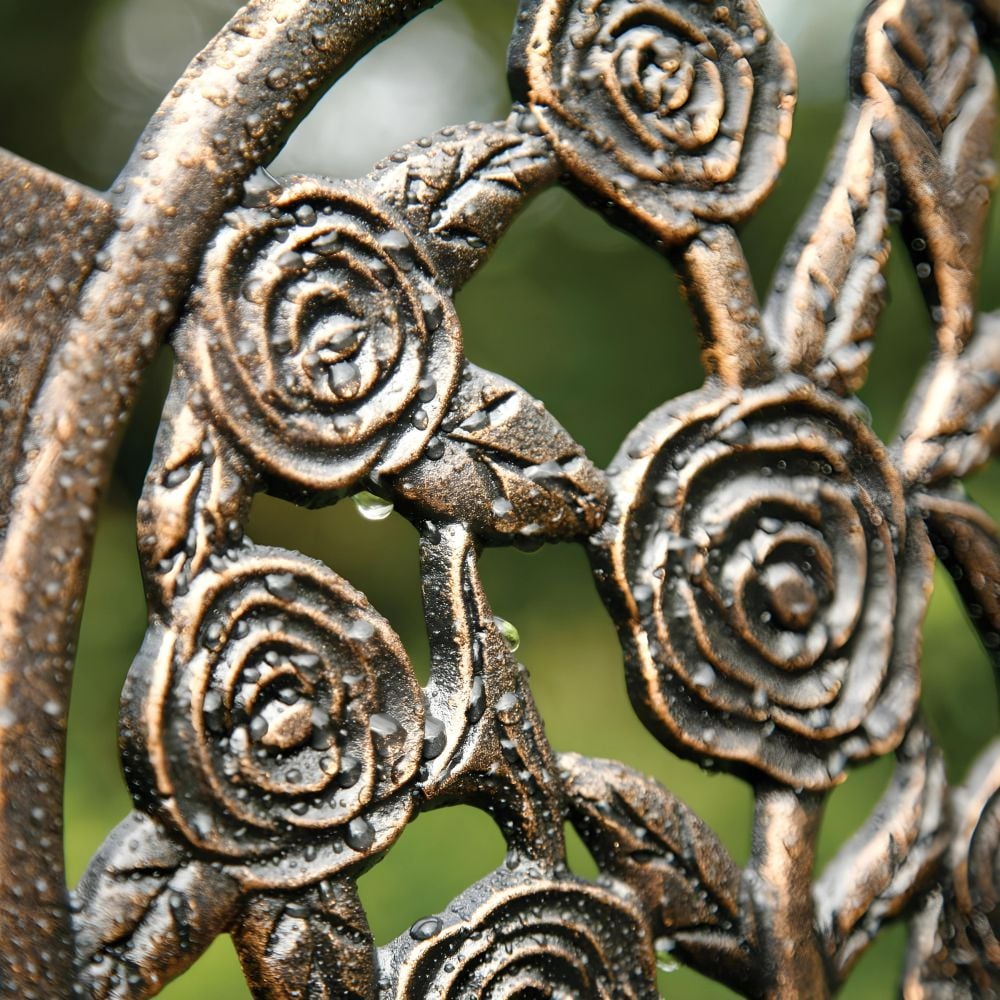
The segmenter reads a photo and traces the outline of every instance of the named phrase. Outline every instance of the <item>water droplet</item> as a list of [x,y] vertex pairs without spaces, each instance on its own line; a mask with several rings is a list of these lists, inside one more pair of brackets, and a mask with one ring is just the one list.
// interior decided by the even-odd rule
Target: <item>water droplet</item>
[[310,244],[311,249],[320,254],[327,255],[336,250],[339,246],[341,240],[340,233],[333,231],[322,234],[313,239]]
[[382,713],[377,713],[372,715],[369,721],[369,727],[376,744],[376,750],[381,757],[389,757],[398,754],[405,739],[406,733],[400,724],[392,716]]
[[343,399],[352,399],[358,395],[361,385],[361,372],[357,365],[349,361],[334,364],[330,370],[329,381],[332,391],[339,397]]
[[346,631],[348,636],[354,640],[363,642],[369,640],[374,635],[375,629],[373,624],[369,621],[365,619],[357,619],[350,624]]
[[437,935],[441,930],[443,926],[443,921],[437,917],[429,917],[415,922],[411,927],[409,932],[412,939],[416,941],[425,941]]
[[717,676],[713,668],[708,663],[702,663],[692,676],[692,680],[698,687],[710,687],[716,683]]
[[510,622],[498,616],[494,616],[493,620],[503,639],[509,651],[516,652],[520,645],[520,637],[518,629]]
[[303,226],[311,226],[315,224],[317,218],[316,213],[312,206],[307,204],[302,204],[296,210],[294,214],[298,223]]
[[277,265],[281,270],[289,272],[295,272],[304,269],[304,261],[302,257],[298,252],[289,250],[280,254],[276,261]]
[[334,736],[330,729],[331,721],[329,714],[321,708],[313,707],[310,721],[312,729],[308,744],[315,750],[327,750],[334,744]]
[[492,501],[491,508],[494,514],[498,517],[503,517],[509,514],[513,511],[513,506],[510,501],[505,498],[497,498]]
[[214,822],[212,818],[208,813],[200,812],[192,816],[191,825],[196,835],[203,840],[211,837],[214,832]]
[[361,425],[360,418],[355,414],[337,414],[334,418],[334,428],[337,433],[349,439],[353,437],[358,431]]
[[267,719],[260,715],[256,715],[249,721],[249,731],[251,736],[254,740],[259,741],[268,733],[269,725]]
[[202,637],[202,644],[207,648],[212,649],[217,648],[221,642],[224,629],[222,624],[216,621],[209,624],[204,630]]
[[284,600],[290,600],[294,598],[296,592],[294,582],[294,576],[290,573],[281,573],[279,574],[268,574],[265,578],[265,583],[267,590],[275,596]]
[[486,704],[485,699],[485,687],[482,677],[475,677],[471,689],[469,703],[467,710],[467,717],[469,722],[474,724],[481,718],[485,711]]
[[654,498],[657,505],[664,507],[668,507],[672,506],[677,498],[679,485],[676,476],[666,476],[654,487]]
[[368,851],[373,845],[375,838],[375,830],[368,821],[361,817],[356,817],[349,822],[345,837],[346,843],[351,847],[360,852]]
[[396,720],[387,714],[381,713],[376,713],[371,716],[370,723],[370,729],[377,737],[381,737],[386,739],[390,739],[396,736],[401,732],[401,728]]
[[290,659],[293,665],[300,671],[308,675],[314,673],[320,665],[322,661],[319,655],[312,653],[300,653],[291,655]]
[[423,758],[427,760],[436,759],[445,749],[447,738],[444,723],[440,720],[432,716],[426,716],[424,727]]
[[360,779],[362,771],[362,764],[360,760],[349,754],[346,754],[341,757],[338,778],[338,785],[345,789],[353,787]]
[[223,732],[223,699],[221,693],[216,690],[209,690],[205,695],[203,702],[203,709],[209,730],[215,733]]
[[516,694],[509,692],[499,698],[496,704],[496,711],[498,719],[505,724],[514,724],[520,721],[523,715],[523,706],[521,701]]
[[278,693],[278,701],[283,704],[288,705],[293,705],[297,704],[300,698],[300,693],[295,687],[283,687]]
[[428,402],[437,396],[437,385],[435,379],[429,375],[421,378],[418,384],[418,397],[423,402]]
[[348,699],[354,699],[360,697],[365,691],[367,686],[365,675],[361,673],[350,673],[343,676],[343,683]]
[[289,70],[285,67],[280,65],[273,68],[267,75],[265,79],[268,87],[274,90],[281,90],[288,86],[290,79]]
[[442,303],[437,296],[427,294],[422,296],[420,300],[421,308],[426,325],[431,331],[436,330],[441,326],[444,316]]
[[378,237],[378,242],[390,254],[400,267],[408,270],[413,265],[413,249],[409,239],[404,233],[397,230],[389,230]]
[[311,39],[314,46],[321,51],[328,51],[332,46],[330,35],[326,29],[322,27],[317,27],[312,30]]
[[670,938],[659,938],[654,942],[657,966],[660,971],[666,973],[671,973],[677,971],[681,966],[672,954],[676,943]]
[[392,513],[394,508],[392,503],[366,491],[360,491],[351,497],[360,515],[370,521],[382,521]]

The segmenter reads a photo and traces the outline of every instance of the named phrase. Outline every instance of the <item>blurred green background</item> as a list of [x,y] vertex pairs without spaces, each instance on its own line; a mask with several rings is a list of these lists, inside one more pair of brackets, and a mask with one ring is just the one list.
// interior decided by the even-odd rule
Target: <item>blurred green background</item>
[[[510,377],[538,395],[600,464],[607,464],[629,429],[654,406],[701,383],[693,329],[665,261],[609,227],[561,191],[551,191],[529,206],[485,269],[457,298],[470,358]],[[0,115],[0,145],[101,189],[108,187],[147,119],[188,61],[232,12],[235,4],[221,0],[0,0],[0,81],[5,97]],[[749,851],[750,792],[734,778],[708,775],[667,755],[633,717],[625,694],[618,643],[592,587],[583,551],[554,545],[534,554],[489,550],[482,561],[486,585],[497,613],[516,623],[540,708],[555,748],[617,758],[655,776],[695,808],[742,862]],[[503,116],[508,104],[502,66],[516,0],[446,0],[363,61],[316,109],[277,159],[275,172],[309,170],[343,177],[358,173],[396,145],[448,123]],[[129,803],[119,771],[115,736],[118,690],[144,631],[144,608],[134,545],[134,510],[170,371],[166,354],[151,374],[142,403],[125,437],[100,524],[92,582],[88,593],[70,721],[66,853],[71,883]],[[772,199],[745,231],[746,251],[762,291],[800,212],[818,180],[841,118],[851,26],[863,0],[821,4],[765,0],[764,9],[792,48],[800,67],[801,96],[789,165]],[[379,524],[361,520],[350,503],[311,513],[263,496],[255,505],[250,533],[258,541],[295,548],[321,559],[365,591],[400,632],[420,672],[426,672],[427,650],[420,615],[415,532],[397,515]],[[503,842],[487,816],[460,806],[420,817],[360,886],[378,943],[383,943],[434,911],[502,860]],[[949,581],[941,575],[925,634],[925,712],[948,753],[950,775],[958,780],[980,747],[998,731],[998,712],[985,657],[964,618]],[[899,245],[890,266],[891,298],[865,399],[880,433],[889,439],[930,343],[930,326]],[[823,833],[821,864],[861,822],[885,786],[891,761],[859,769],[832,798]],[[197,965],[162,994],[170,998],[247,996],[229,940],[222,938]],[[894,996],[906,936],[897,928],[884,935],[858,968],[847,996]],[[684,969],[662,974],[661,991],[671,997],[723,997],[731,994]],[[980,474],[971,490],[993,514],[1000,512],[1000,474]],[[582,875],[594,871],[582,848],[573,840],[571,860]],[[1000,307],[1000,288],[986,280],[983,308]],[[998,274],[1000,242],[995,233],[985,275]]]

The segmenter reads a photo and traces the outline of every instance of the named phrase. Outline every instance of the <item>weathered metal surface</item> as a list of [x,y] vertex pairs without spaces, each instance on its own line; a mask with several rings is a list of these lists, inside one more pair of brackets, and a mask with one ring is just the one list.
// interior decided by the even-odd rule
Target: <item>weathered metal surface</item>
[[[1000,770],[994,745],[954,794],[919,712],[920,636],[936,552],[954,576],[994,662],[1000,645],[1000,568],[996,526],[964,494],[959,480],[987,462],[1000,439],[1000,332],[996,315],[976,316],[975,297],[993,174],[994,74],[979,45],[998,29],[996,5],[940,0],[879,0],[858,26],[843,140],[762,307],[735,227],[768,196],[782,166],[794,108],[795,67],[754,1],[523,0],[509,57],[515,104],[506,121],[449,128],[401,149],[357,181],[251,176],[318,93],[367,49],[430,3],[257,0],[241,10],[177,83],[111,193],[100,196],[1,153],[0,446],[0,993],[20,997],[153,995],[222,933],[232,933],[250,986],[259,997],[656,996],[654,942],[747,996],[818,998],[836,992],[885,922],[914,913],[905,996],[990,996],[1000,991]],[[703,336],[706,385],[647,416],[605,472],[523,389],[467,361],[452,295],[481,266],[526,198],[560,182],[673,262]],[[707,826],[663,786],[614,762],[552,754],[527,679],[492,613],[476,568],[482,546],[582,542],[622,642],[626,678],[638,716],[669,750],[750,781],[757,800],[750,864],[741,870]],[[130,411],[143,370],[166,334],[178,359],[139,512],[138,539],[151,618],[123,691],[121,749],[135,811],[110,834],[72,895],[61,871],[61,792],[69,684],[98,498],[109,474],[115,427]],[[392,625],[348,582],[311,558],[255,544],[243,533],[252,498],[260,490],[316,506],[365,490],[391,502],[417,526],[432,676],[422,689]],[[509,845],[506,864],[398,940],[376,950],[354,885],[421,809],[470,802],[494,816]],[[897,442],[879,442],[854,395],[864,382],[886,290],[887,226],[896,219],[907,237],[938,340]],[[856,762],[894,752],[897,772],[880,805],[817,882],[812,871],[825,799]],[[568,871],[562,828],[571,820],[602,868],[600,885]]]

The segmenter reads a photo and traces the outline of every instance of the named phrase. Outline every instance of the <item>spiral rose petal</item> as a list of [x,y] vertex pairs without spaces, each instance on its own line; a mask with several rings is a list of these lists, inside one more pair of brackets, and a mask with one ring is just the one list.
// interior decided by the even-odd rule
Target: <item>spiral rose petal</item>
[[437,430],[457,381],[462,359],[459,322],[450,300],[439,290],[434,270],[402,225],[361,186],[296,178],[256,207],[242,207],[226,217],[227,223],[207,251],[198,290],[175,339],[180,361],[190,372],[213,417],[271,479],[273,489],[295,495],[344,491],[375,467],[389,473],[414,461]]
[[921,522],[908,522],[899,480],[874,434],[844,403],[793,377],[765,387],[734,393],[711,386],[656,411],[632,433],[611,470],[612,511],[593,551],[599,584],[621,627],[630,691],[644,722],[669,745],[690,757],[757,769],[795,787],[825,788],[842,778],[846,762],[893,750],[905,731],[918,697],[919,626],[928,600],[932,562]]
[[467,997],[525,998],[539,996],[601,1000],[652,1000],[657,997],[654,955],[650,933],[634,903],[610,890],[566,875],[555,878],[531,878],[503,871],[486,878],[454,901],[445,915],[417,922],[408,934],[385,949],[399,964],[396,997],[412,1000],[461,1000]]
[[175,601],[170,624],[153,626],[129,675],[124,698],[123,739],[126,770],[137,804],[162,816],[197,848],[244,864],[291,852],[301,857],[297,869],[329,865],[329,857],[316,849],[326,832],[342,836],[355,820],[355,841],[386,834],[375,812],[399,813],[393,798],[416,773],[423,743],[423,709],[419,687],[397,635],[360,593],[319,563],[281,550],[247,549],[223,565],[198,575],[190,591]]
[[683,243],[709,222],[734,222],[748,215],[768,194],[784,161],[794,104],[795,72],[788,50],[772,34],[754,0],[736,0],[723,6],[712,0],[538,0],[533,17],[522,23],[511,50],[511,78],[515,96],[529,104],[585,199],[601,205],[621,221],[670,244]]

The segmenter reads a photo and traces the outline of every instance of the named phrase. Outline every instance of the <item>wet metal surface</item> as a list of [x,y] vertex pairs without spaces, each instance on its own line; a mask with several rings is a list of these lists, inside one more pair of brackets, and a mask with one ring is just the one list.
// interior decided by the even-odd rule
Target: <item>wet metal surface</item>
[[[796,67],[755,0],[522,0],[509,49],[513,109],[504,121],[445,128],[390,155],[362,179],[274,178],[260,170],[317,96],[364,53],[432,2],[253,0],[197,58],[155,115],[112,191],[100,195],[0,151],[0,994],[15,997],[150,997],[194,962],[218,934],[231,933],[254,995],[271,998],[655,997],[658,950],[749,996],[817,998],[834,994],[885,923],[908,918],[912,932],[902,988],[907,999],[1000,995],[1000,745],[990,746],[956,790],[919,712],[920,638],[937,556],[952,574],[994,665],[1000,663],[1000,542],[995,524],[966,495],[960,481],[987,463],[1000,440],[1000,319],[974,307],[994,172],[995,76],[981,48],[997,37],[998,5],[947,0],[875,0],[858,24],[841,142],[764,302],[757,298],[736,226],[768,197],[783,166],[795,105]],[[527,198],[561,183],[674,266],[702,335],[705,386],[654,411],[630,433],[606,471],[523,389],[467,360],[453,295],[485,261]],[[659,783],[618,763],[551,751],[510,626],[493,615],[476,564],[484,546],[582,543],[622,646],[625,677],[638,719],[672,752],[748,780],[756,796],[752,852],[741,870],[709,827]],[[108,478],[117,431],[164,337],[177,360],[137,518],[150,625],[123,689],[120,746],[135,811],[110,833],[72,894],[62,872],[61,794],[70,681],[99,498]],[[335,571],[298,553],[257,545],[243,533],[254,494],[265,491],[310,507],[354,499],[369,518],[396,509],[416,525],[432,674],[423,688],[391,623]],[[488,811],[508,841],[506,864],[392,943],[376,949],[355,886],[419,811],[464,801]],[[936,347],[895,442],[879,442],[858,402],[886,294],[889,224],[901,226],[936,330]],[[894,754],[895,776],[872,816],[817,880],[813,867],[825,800],[856,763]],[[570,872],[562,835],[571,821],[602,869],[599,884]]]

